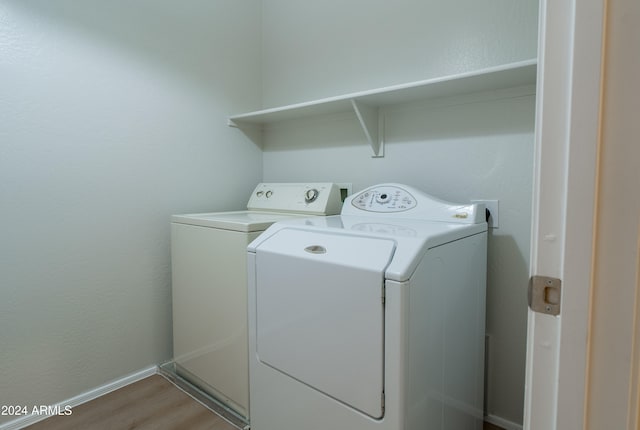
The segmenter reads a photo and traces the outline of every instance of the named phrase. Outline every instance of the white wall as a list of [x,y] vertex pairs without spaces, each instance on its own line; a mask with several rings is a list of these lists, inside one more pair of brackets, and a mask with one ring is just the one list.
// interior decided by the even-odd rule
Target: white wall
[[[500,229],[492,231],[489,240],[487,333],[491,335],[488,369],[487,413],[515,424],[522,423],[526,328],[526,292],[528,276],[532,179],[534,110],[535,102],[530,87],[499,94],[452,98],[389,110],[385,119],[385,158],[374,160],[353,115],[348,114],[286,122],[269,127],[264,134],[264,181],[321,181],[352,182],[356,191],[372,184],[388,181],[406,183],[448,200],[500,199]],[[455,2],[366,0],[310,2],[263,0],[263,106],[268,107],[326,97],[492,66],[536,57],[537,0],[497,0],[479,3],[471,0],[460,0]]]
[[481,2],[470,0],[348,0],[299,1],[291,0],[263,0],[263,105],[268,107],[359,91],[477,69],[535,57],[537,41],[537,17],[538,3],[534,0],[490,0]]
[[260,101],[260,1],[198,0],[179,2],[168,0],[109,1],[37,0],[0,0],[0,255],[0,405],[42,405],[61,401],[147,366],[163,362],[171,357],[169,218],[171,213],[242,208],[251,189],[262,179],[261,150],[237,131],[226,127],[225,117],[230,113],[253,109]]

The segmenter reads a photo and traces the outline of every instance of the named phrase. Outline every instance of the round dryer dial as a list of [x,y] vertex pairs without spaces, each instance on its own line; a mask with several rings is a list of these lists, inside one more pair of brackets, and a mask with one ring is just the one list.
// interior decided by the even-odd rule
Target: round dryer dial
[[352,205],[361,210],[372,212],[383,212],[387,213],[394,212],[401,212],[409,210],[417,206],[415,197],[405,190],[401,188],[392,186],[380,186],[380,187],[369,189],[356,196],[352,201]]

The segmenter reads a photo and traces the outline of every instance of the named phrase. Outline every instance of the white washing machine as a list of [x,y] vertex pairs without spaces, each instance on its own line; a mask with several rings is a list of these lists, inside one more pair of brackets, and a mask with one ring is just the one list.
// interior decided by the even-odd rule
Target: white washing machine
[[245,420],[248,416],[248,343],[247,339],[246,246],[270,225],[277,221],[304,216],[338,214],[342,205],[338,186],[330,183],[293,184],[289,183],[261,183],[252,193],[245,211],[176,215],[172,217],[171,230],[173,325],[173,344],[175,372],[233,410]]
[[250,371],[251,430],[472,430],[482,429],[487,228],[484,205],[447,204],[406,185],[382,183],[346,199],[340,216],[291,220],[276,223],[248,246],[248,272]]

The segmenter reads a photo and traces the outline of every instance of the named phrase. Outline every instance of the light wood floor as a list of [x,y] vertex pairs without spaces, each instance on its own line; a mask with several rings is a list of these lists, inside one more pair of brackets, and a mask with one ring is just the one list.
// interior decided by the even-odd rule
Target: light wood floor
[[[51,417],[26,428],[26,430],[69,430],[74,429],[103,430],[238,430],[238,429],[190,397],[160,375],[154,375],[74,408],[71,415]],[[504,430],[489,423],[484,423],[484,430]]]
[[236,428],[180,390],[160,375],[154,375],[74,408],[71,415],[52,417],[28,427],[27,430],[65,430],[76,429],[101,430],[238,430]]

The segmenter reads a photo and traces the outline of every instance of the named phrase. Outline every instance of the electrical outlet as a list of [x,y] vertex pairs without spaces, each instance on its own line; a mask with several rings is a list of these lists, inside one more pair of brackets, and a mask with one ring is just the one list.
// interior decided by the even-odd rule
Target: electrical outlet
[[471,203],[480,203],[485,205],[486,209],[488,209],[490,214],[488,221],[488,227],[491,228],[495,228],[495,229],[499,228],[499,200],[471,200]]
[[352,183],[336,183],[340,189],[341,199],[344,203],[345,198],[352,194]]

